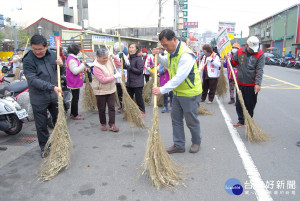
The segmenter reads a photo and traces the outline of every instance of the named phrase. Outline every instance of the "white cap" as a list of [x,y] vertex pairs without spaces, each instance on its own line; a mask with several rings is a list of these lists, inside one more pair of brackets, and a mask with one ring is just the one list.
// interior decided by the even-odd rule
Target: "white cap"
[[259,48],[259,40],[256,36],[252,36],[248,38],[247,43],[250,49],[251,48],[253,50],[255,51],[253,52],[258,52]]

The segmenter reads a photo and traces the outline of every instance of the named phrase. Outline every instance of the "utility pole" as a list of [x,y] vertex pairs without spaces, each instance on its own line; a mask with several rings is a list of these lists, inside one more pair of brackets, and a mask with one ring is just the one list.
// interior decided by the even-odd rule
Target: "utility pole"
[[178,19],[177,4],[177,0],[174,0],[174,31],[176,36],[177,34],[177,29]]
[[161,16],[162,4],[162,0],[159,0],[159,11],[158,24],[158,32],[160,32],[161,24]]
[[284,50],[282,54],[283,54],[283,57],[286,51],[286,43],[287,29],[288,15],[288,11],[286,11],[285,14],[285,19],[286,17],[285,21],[284,26],[285,24],[285,31],[284,35],[283,46]]
[[16,30],[16,25],[13,26],[14,35],[14,39],[15,53],[18,48],[18,42]]

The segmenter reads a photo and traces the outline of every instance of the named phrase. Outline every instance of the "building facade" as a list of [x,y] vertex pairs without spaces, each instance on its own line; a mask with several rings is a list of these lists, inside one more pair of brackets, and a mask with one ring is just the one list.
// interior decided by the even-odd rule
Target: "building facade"
[[297,55],[299,52],[298,47],[299,49],[299,44],[300,14],[299,16],[300,10],[300,4],[296,4],[267,18],[260,21],[250,26],[249,27],[249,36],[257,36],[261,43],[261,49],[265,52],[271,52],[280,55],[285,55],[291,51],[293,55]]

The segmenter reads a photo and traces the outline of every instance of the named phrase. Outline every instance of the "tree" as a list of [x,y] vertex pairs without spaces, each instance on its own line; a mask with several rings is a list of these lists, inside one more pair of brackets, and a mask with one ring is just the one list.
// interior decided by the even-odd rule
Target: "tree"
[[24,28],[20,27],[18,28],[17,29],[17,35],[18,41],[21,46],[23,45],[25,46],[29,37],[28,33],[26,32],[28,31],[23,31]]

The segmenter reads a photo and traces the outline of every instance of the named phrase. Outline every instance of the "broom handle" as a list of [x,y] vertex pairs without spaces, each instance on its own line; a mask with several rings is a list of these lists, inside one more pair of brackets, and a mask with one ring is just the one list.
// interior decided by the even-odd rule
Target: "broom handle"
[[[62,89],[61,88],[61,78],[60,71],[60,67],[57,63],[57,74],[58,84],[58,88]],[[61,41],[57,40],[57,61],[60,57],[60,42]],[[60,98],[61,97],[61,93],[59,93]]]
[[24,56],[29,42],[29,37],[27,40],[27,41],[23,54],[23,58]]
[[[84,51],[83,42],[82,35],[80,35],[81,50],[82,54],[82,59],[84,62],[85,58]],[[86,68],[84,69],[85,75],[85,79],[86,83],[89,83],[88,72],[87,74],[87,69]]]
[[[112,57],[111,55],[110,59],[116,72],[118,72],[115,65],[114,60],[113,62]],[[107,49],[108,49],[108,48],[105,41],[104,40],[104,44]],[[119,78],[119,79],[122,84],[122,79]],[[121,63],[122,63],[122,62],[121,61]]]
[[[157,61],[158,57],[156,53],[155,55],[155,59],[154,74],[154,82],[153,87],[157,87]],[[157,107],[157,95],[154,95],[154,107]]]
[[240,91],[237,83],[236,77],[234,73],[233,68],[229,59],[228,57],[227,61],[230,67],[231,72],[234,79],[235,84],[237,92],[238,91]]
[[[118,34],[119,47],[120,53],[124,53],[123,52],[121,44],[121,41],[120,34]],[[123,83],[125,80],[125,76],[123,76],[124,74],[123,63],[122,59],[125,60],[122,58],[121,58],[122,72],[122,79]]]

